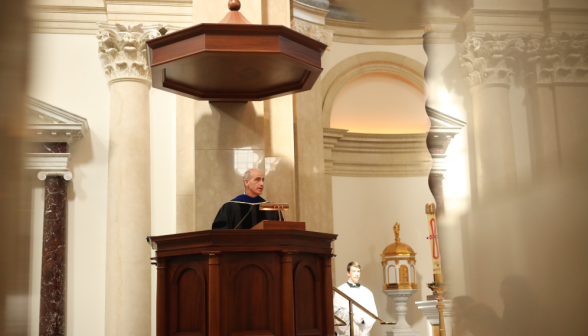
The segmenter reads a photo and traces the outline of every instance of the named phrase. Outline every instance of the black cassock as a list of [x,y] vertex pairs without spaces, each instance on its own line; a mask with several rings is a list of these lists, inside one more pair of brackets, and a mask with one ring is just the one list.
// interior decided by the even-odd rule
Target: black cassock
[[250,229],[263,220],[280,220],[280,216],[278,211],[263,211],[259,209],[259,203],[269,203],[259,196],[253,198],[246,195],[241,195],[224,204],[220,209],[212,225],[212,229]]

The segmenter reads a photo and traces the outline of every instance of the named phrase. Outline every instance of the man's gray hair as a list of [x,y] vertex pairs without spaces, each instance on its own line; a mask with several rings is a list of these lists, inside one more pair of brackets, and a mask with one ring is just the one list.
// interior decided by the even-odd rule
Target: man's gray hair
[[243,177],[243,181],[248,180],[251,178],[251,172],[252,171],[248,170],[244,173]]

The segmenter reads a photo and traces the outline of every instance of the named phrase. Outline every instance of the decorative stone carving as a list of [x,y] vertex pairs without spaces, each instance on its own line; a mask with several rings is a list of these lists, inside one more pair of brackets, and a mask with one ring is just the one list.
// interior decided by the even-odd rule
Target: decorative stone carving
[[294,19],[291,22],[291,29],[292,29],[325,44],[328,46],[330,46],[333,40],[334,31],[323,28],[315,24],[313,24]]
[[[65,145],[83,137],[89,128],[86,119],[75,114],[66,111],[29,96],[26,113],[26,128],[27,140],[37,144],[46,145],[50,143],[56,144],[61,143],[65,143]],[[36,153],[47,152],[37,149],[31,150]],[[47,151],[51,153],[56,151]]]
[[114,24],[98,23],[99,30],[97,34],[99,49],[99,56],[104,70],[110,77],[110,82],[119,79],[133,79],[151,82],[151,71],[147,61],[146,46],[146,41],[161,36],[160,30],[165,29],[162,25],[152,25],[144,26],[140,24],[132,26],[126,26],[119,24]]
[[537,83],[572,82],[588,82],[588,35],[584,34],[572,34],[562,33],[557,35],[551,35],[543,37],[535,35],[529,35],[525,37],[525,67],[527,76],[533,76]]
[[464,47],[460,57],[461,65],[467,73],[465,80],[472,86],[483,84],[492,83],[509,84],[510,77],[513,73],[513,67],[516,58],[524,53],[524,49],[525,43],[522,35],[497,35],[477,33],[469,33],[463,45]]
[[37,178],[42,181],[47,179],[47,176],[59,176],[63,177],[64,180],[67,181],[71,180],[73,176],[71,172],[69,171],[41,171],[37,173]]

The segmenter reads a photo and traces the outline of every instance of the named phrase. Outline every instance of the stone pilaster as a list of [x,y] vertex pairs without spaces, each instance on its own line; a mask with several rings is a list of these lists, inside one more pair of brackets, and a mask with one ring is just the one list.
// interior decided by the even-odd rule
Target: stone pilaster
[[582,151],[578,151],[588,140],[584,127],[588,120],[584,111],[588,100],[588,36],[581,34],[577,35],[562,33],[545,36],[530,35],[525,37],[526,46],[523,61],[532,111],[529,116],[534,172],[538,178],[557,173],[562,169],[571,169],[586,158]]
[[150,302],[151,304],[150,251],[144,240],[150,233],[151,222],[150,153],[150,125],[149,92],[151,85],[151,74],[146,55],[146,41],[159,36],[161,26],[144,26],[140,24],[133,26],[100,24],[97,35],[100,59],[105,72],[109,77],[111,98],[110,111],[109,166],[107,213],[107,261],[106,284],[106,334],[114,336],[131,335],[150,335],[151,323]]
[[489,34],[470,33],[464,43],[464,48],[460,57],[461,65],[466,71],[465,80],[469,83],[473,106],[476,168],[477,180],[479,196],[481,200],[487,199],[515,187],[517,183],[516,165],[512,129],[509,92],[510,86],[510,78],[513,73],[513,66],[518,55],[522,54],[524,45],[522,36],[516,35],[506,35],[496,36]]

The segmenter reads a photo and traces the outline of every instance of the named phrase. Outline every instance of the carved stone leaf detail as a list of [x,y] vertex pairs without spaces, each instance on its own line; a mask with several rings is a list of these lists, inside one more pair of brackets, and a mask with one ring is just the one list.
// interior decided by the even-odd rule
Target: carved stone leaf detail
[[558,35],[552,35],[543,37],[537,36],[527,36],[526,41],[526,51],[525,68],[527,76],[535,76],[537,83],[570,82],[588,82],[588,35],[584,34],[570,34],[563,33]]
[[518,56],[524,53],[525,44],[521,35],[500,35],[496,36],[489,34],[470,33],[464,43],[462,52],[460,56],[461,65],[465,72],[465,80],[472,86],[487,83],[501,83],[508,84],[513,73],[513,66]]
[[158,27],[148,27],[148,29],[141,24],[130,26],[125,26],[120,24],[110,25],[102,24],[96,36],[98,40],[98,51],[102,66],[106,74],[110,75],[110,80],[129,77],[138,78],[151,81],[151,72],[147,61],[146,42],[151,39],[161,36]]

